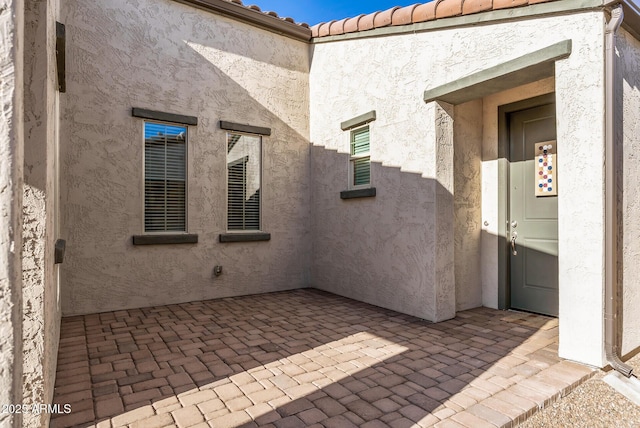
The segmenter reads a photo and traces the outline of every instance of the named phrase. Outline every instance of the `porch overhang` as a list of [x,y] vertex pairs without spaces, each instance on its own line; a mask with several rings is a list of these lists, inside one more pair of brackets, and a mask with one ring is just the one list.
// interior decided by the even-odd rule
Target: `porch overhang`
[[424,101],[429,102],[437,100],[455,105],[463,103],[508,89],[554,76],[554,67],[555,61],[568,57],[571,53],[572,41],[568,39],[562,41],[525,55],[458,79],[452,81],[434,88],[425,90],[424,95]]

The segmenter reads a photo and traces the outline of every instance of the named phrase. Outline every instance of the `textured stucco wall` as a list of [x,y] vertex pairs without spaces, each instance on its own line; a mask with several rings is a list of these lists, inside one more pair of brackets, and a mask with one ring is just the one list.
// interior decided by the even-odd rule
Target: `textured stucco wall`
[[554,91],[554,78],[550,77],[537,82],[521,86],[490,95],[483,99],[482,168],[481,166],[482,186],[481,194],[482,202],[481,270],[482,286],[482,306],[498,309],[498,251],[499,247],[498,230],[499,188],[498,173],[499,169],[498,160],[498,107],[541,95],[550,93]]
[[[56,95],[55,22],[56,6],[53,0],[36,0],[25,5],[25,80],[24,99],[25,113],[23,230],[23,324],[24,395],[22,403],[27,404],[51,403],[53,397],[60,323],[60,308],[58,296],[57,268],[54,264],[53,251],[56,238],[55,227],[55,213],[56,205],[55,184],[56,130],[57,124]],[[24,414],[23,427],[44,427],[48,425],[49,414]]]
[[[309,215],[308,78],[309,50],[306,44],[169,0],[114,1],[104,2],[67,1],[63,3],[62,18],[67,27],[67,93],[61,97],[61,184],[62,234],[67,240],[67,257],[62,268],[63,314],[75,314],[273,291],[307,286],[310,248]],[[198,245],[132,246],[131,236],[143,232],[142,180],[143,154],[143,120],[130,116],[132,106],[199,117],[199,124],[189,128],[188,157],[188,231],[199,235]],[[222,120],[272,128],[272,136],[263,138],[262,228],[272,236],[269,242],[219,244],[218,235],[226,230],[226,138],[217,121]],[[212,275],[214,265],[223,265],[223,275],[217,278]]]
[[[22,0],[0,0],[0,404],[20,404],[22,397],[22,280],[20,251],[22,244],[22,183],[23,161],[23,90],[24,6]],[[0,412],[0,427],[21,427],[21,415],[10,413]]]
[[584,19],[574,23],[570,30],[574,33],[572,52],[568,58],[556,62],[555,76],[558,153],[558,169],[559,298],[559,353],[561,357],[597,366],[605,364],[603,344],[604,340],[604,180],[603,160],[604,148],[604,36],[605,17],[602,12],[583,14]]
[[482,190],[481,170],[482,166],[483,106],[483,100],[479,99],[455,106],[454,117],[454,169],[455,263],[454,267],[455,273],[456,310],[463,310],[477,307],[482,305],[481,269],[481,238]]
[[623,29],[620,29],[616,38],[617,52],[617,76],[615,87],[617,113],[616,138],[618,146],[618,169],[619,209],[621,213],[619,220],[619,279],[621,283],[623,316],[622,317],[622,355],[631,352],[640,346],[640,221],[640,189],[638,185],[640,181],[640,102],[640,42]]
[[[576,14],[412,34],[314,44],[310,79],[311,95],[311,141],[314,146],[312,160],[314,184],[314,244],[312,274],[314,286],[380,305],[429,318],[433,296],[424,292],[439,288],[433,284],[434,241],[429,232],[435,225],[436,165],[430,162],[436,156],[428,106],[422,100],[423,91],[567,39],[573,42],[572,56],[556,64],[556,84],[563,97],[558,113],[565,123],[559,127],[559,137],[567,140],[565,155],[572,157],[563,171],[582,178],[566,189],[567,197],[561,207],[561,250],[567,253],[561,264],[561,279],[570,295],[577,295],[576,304],[585,306],[574,312],[565,292],[564,336],[570,349],[576,349],[578,353],[566,352],[573,358],[595,364],[601,364],[602,275],[602,171],[586,174],[586,169],[599,168],[602,145],[602,14],[597,11]],[[339,127],[340,122],[373,109],[378,113],[371,132],[374,182],[379,196],[369,200],[341,201],[338,195],[347,185],[348,136]],[[578,144],[586,141],[596,148],[584,157]],[[494,296],[483,297],[483,301],[497,300],[497,283]],[[581,246],[589,249],[588,257],[581,257]],[[581,345],[567,338],[572,334],[580,338]],[[583,215],[576,212],[582,205],[590,210]]]

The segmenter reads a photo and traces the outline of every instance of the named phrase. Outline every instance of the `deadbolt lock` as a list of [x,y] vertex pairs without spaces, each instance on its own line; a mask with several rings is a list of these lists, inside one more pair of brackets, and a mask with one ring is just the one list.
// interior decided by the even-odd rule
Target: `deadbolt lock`
[[517,221],[516,222],[515,220],[511,222],[511,226],[512,228],[516,228],[518,224]]

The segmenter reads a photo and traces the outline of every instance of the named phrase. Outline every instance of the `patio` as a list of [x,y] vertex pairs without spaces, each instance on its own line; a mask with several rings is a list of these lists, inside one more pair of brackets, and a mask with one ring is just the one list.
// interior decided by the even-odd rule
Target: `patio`
[[415,426],[464,427],[514,426],[544,406],[562,397],[593,374],[593,369],[557,358],[558,320],[536,315],[479,308],[458,313],[455,319],[436,324],[313,289],[291,291],[64,318],[62,322],[54,403],[71,405],[72,413],[52,415],[52,427],[88,426],[107,427],[280,427],[411,427]]

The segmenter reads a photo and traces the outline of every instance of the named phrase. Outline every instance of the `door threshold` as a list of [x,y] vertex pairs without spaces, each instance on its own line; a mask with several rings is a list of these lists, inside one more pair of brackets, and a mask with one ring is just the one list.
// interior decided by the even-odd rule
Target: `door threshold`
[[507,311],[519,313],[530,314],[539,316],[543,316],[552,319],[557,319],[558,317],[559,316],[554,316],[552,315],[534,312],[521,309],[509,308]]

